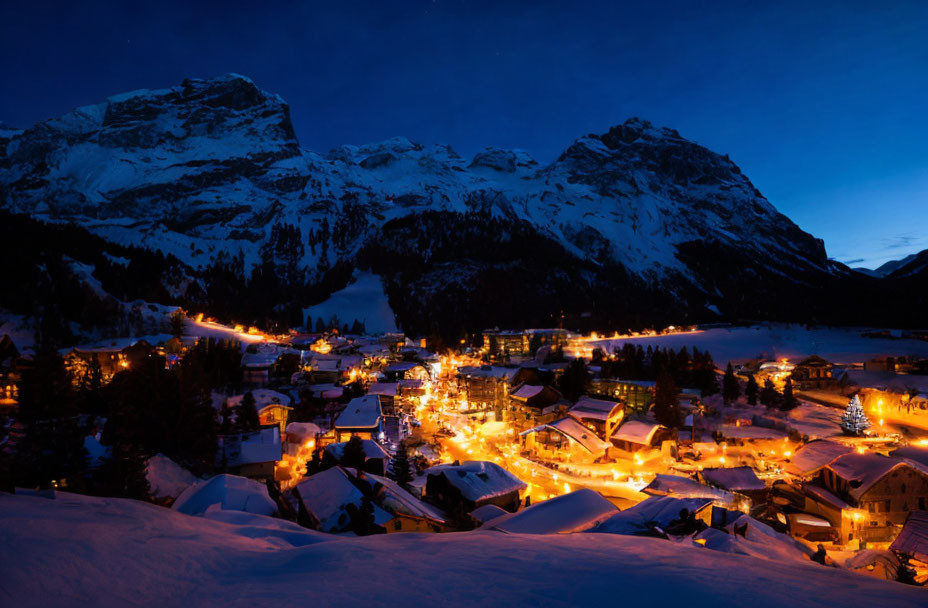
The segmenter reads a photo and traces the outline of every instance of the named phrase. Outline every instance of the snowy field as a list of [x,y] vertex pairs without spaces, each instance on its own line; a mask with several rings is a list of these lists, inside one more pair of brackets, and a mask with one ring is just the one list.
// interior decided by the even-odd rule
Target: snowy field
[[606,339],[590,342],[591,346],[601,346],[611,350],[628,342],[641,345],[645,348],[649,345],[675,349],[696,347],[702,350],[709,350],[717,365],[723,366],[729,361],[736,363],[755,358],[773,359],[786,358],[795,361],[809,355],[816,354],[836,363],[862,362],[881,355],[915,355],[928,357],[928,341],[909,339],[878,339],[862,337],[862,333],[870,330],[863,328],[836,328],[824,327],[808,329],[801,325],[764,324],[748,327],[713,328],[694,333],[621,339]]
[[233,511],[221,511],[198,518],[137,501],[93,498],[59,493],[55,499],[0,494],[0,600],[6,606],[264,606],[481,606],[672,605],[726,607],[818,607],[822,606],[915,608],[928,602],[926,590],[874,579],[808,562],[767,560],[649,538],[590,533],[538,536],[479,531],[439,535],[403,534],[355,538],[330,536],[297,527],[289,522]]
[[313,322],[320,317],[326,322],[333,316],[337,316],[342,324],[347,323],[350,327],[355,319],[364,323],[368,334],[378,334],[397,331],[394,313],[390,307],[381,278],[374,274],[362,272],[356,275],[352,283],[343,289],[332,294],[325,302],[303,309],[303,317],[312,316]]

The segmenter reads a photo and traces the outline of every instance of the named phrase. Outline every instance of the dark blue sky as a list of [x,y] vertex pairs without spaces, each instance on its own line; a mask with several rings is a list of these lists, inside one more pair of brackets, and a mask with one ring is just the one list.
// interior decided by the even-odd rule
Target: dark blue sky
[[304,147],[323,152],[341,143],[364,143],[402,134],[421,143],[447,142],[465,156],[489,145],[524,148],[540,160],[550,160],[581,134],[603,131],[633,115],[676,128],[685,136],[732,157],[774,205],[824,242],[832,258],[872,266],[928,247],[928,2],[663,2],[649,8],[616,2],[345,1],[326,3],[313,1],[211,2],[200,0],[43,2],[5,2],[0,9],[0,120],[21,127],[125,90],[171,86],[186,77],[208,77],[232,71],[248,75],[263,89],[281,94],[291,105],[294,124]]

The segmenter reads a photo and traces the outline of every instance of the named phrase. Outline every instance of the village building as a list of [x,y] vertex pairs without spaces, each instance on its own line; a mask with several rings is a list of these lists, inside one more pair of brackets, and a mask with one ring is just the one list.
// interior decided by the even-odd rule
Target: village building
[[389,478],[374,474],[368,474],[363,477],[371,486],[371,491],[376,504],[392,515],[393,519],[385,522],[384,527],[387,533],[406,532],[428,532],[433,533],[450,531],[454,529],[448,521],[448,516],[442,510],[415,497]]
[[424,492],[426,499],[446,512],[451,518],[460,522],[465,522],[467,514],[484,505],[493,504],[511,512],[517,511],[521,503],[520,493],[526,489],[527,485],[509,472],[495,463],[482,461],[469,461],[459,464],[444,464],[435,466],[425,471],[426,482]]
[[356,435],[363,439],[381,440],[383,433],[383,427],[382,423],[383,413],[379,396],[375,395],[365,395],[351,400],[335,420],[334,428],[337,442],[347,441],[352,435]]
[[386,411],[393,411],[397,400],[399,386],[399,382],[374,382],[368,386],[367,394],[379,396],[382,407]]
[[899,531],[909,512],[928,509],[928,469],[914,462],[870,453],[860,454],[855,452],[841,456],[822,468],[814,481],[802,485],[806,498],[805,511],[827,518],[838,531],[840,542],[845,543],[856,539],[879,542],[891,541]]
[[624,406],[621,402],[598,399],[583,396],[569,409],[568,414],[576,419],[582,424],[595,431],[600,438],[609,439],[624,417]]
[[853,449],[843,444],[823,439],[809,442],[798,449],[791,457],[785,468],[786,472],[803,480],[811,480],[826,466],[838,458],[846,454],[853,453]]
[[[363,506],[366,498],[370,499],[361,488],[367,486],[367,482],[359,479],[355,471],[336,466],[322,471],[306,478],[295,487],[293,494],[298,504],[298,523],[329,533],[338,533],[350,531],[358,523],[353,514],[359,513]],[[393,515],[373,503],[373,529],[364,532],[379,531],[384,533],[386,524],[393,519]]]
[[485,330],[483,333],[483,350],[493,357],[518,356],[525,355],[530,353],[530,342],[528,334],[523,331],[491,330]]
[[924,585],[928,582],[928,511],[922,510],[909,513],[900,532],[890,546],[890,550],[894,552],[901,560],[914,570],[914,580],[917,584]]
[[[365,460],[363,470],[369,473],[380,475],[384,475],[388,469],[391,456],[378,442],[370,439],[362,439],[362,448]],[[339,442],[327,445],[324,449],[324,454],[322,459],[322,463],[324,467],[332,466],[341,463],[347,442]]]
[[479,407],[495,410],[499,416],[509,405],[509,391],[514,376],[518,372],[518,368],[510,368],[486,365],[481,367],[465,366],[457,369],[458,387],[466,393],[468,402],[474,407]]
[[816,355],[812,355],[795,364],[790,375],[795,390],[830,390],[837,388],[837,381],[833,376],[833,364]]
[[562,410],[566,411],[566,404],[562,402],[562,397],[559,391],[550,386],[523,384],[514,388],[510,394],[510,409],[512,413],[512,420],[517,428],[552,422],[557,419]]
[[429,381],[431,379],[428,369],[421,363],[410,361],[398,361],[388,365],[383,369],[383,373],[388,381],[413,380]]
[[673,431],[658,423],[646,420],[630,419],[616,429],[609,438],[615,448],[628,452],[636,452],[641,450],[661,447],[664,441],[671,441],[675,438]]
[[752,468],[747,466],[725,468],[704,468],[698,474],[699,480],[708,485],[747,496],[755,506],[767,503],[768,489],[765,483],[757,477]]
[[701,522],[705,527],[712,524],[713,499],[701,497],[681,497],[666,495],[653,495],[645,500],[629,508],[614,514],[599,524],[593,532],[629,535],[666,536],[665,530],[671,527],[674,522],[680,520],[682,511],[693,517],[694,522]]
[[[289,415],[292,410],[290,397],[279,392],[268,389],[261,388],[250,391],[255,401],[255,406],[262,426],[275,424],[279,426],[281,433],[285,432]],[[228,407],[233,409],[241,405],[244,398],[244,394],[231,396],[226,400]]]
[[589,531],[619,512],[618,508],[596,491],[588,489],[582,489],[560,495],[532,505],[515,513],[503,512],[483,524],[483,528],[513,534],[565,534]]
[[76,346],[64,357],[65,366],[74,382],[79,382],[94,361],[99,365],[102,380],[107,383],[116,373],[139,365],[143,359],[153,356],[158,356],[154,347],[145,339],[122,339],[90,345]]
[[559,420],[537,426],[521,433],[520,438],[524,450],[542,458],[558,460],[569,462],[592,462],[604,456],[611,445],[597,436],[596,432],[582,424],[572,417],[566,417]]
[[254,479],[269,480],[274,478],[276,463],[282,459],[282,446],[279,425],[264,426],[257,431],[224,435],[219,436],[217,440],[217,449],[216,466],[225,472]]
[[626,412],[647,412],[654,400],[655,381],[646,380],[625,380],[613,378],[609,379],[600,378],[592,381],[591,393],[605,396],[622,401],[625,405]]

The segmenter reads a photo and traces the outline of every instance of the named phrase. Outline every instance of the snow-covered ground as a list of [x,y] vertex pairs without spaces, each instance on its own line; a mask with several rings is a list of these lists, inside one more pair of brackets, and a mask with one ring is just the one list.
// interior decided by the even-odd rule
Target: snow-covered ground
[[351,326],[354,320],[361,321],[369,334],[378,334],[397,331],[395,316],[389,304],[381,278],[374,274],[363,272],[357,274],[352,283],[343,289],[332,294],[325,302],[303,309],[303,318],[312,317],[313,321],[320,317],[327,323],[332,316],[337,316],[340,322]]
[[136,501],[85,497],[59,493],[56,499],[0,494],[0,600],[10,606],[318,605],[329,606],[495,606],[656,605],[780,607],[786,605],[797,608],[826,606],[912,608],[926,605],[926,591],[797,560],[781,562],[728,553],[651,538],[598,534],[526,535],[479,531],[453,534],[396,534],[357,538],[331,536],[298,528],[294,524],[251,514],[222,511],[211,517],[195,517]]
[[749,327],[735,327],[713,328],[698,332],[618,339],[604,339],[590,342],[591,346],[601,346],[610,351],[614,348],[621,348],[626,341],[637,345],[679,349],[684,347],[710,351],[717,365],[723,366],[729,361],[735,363],[754,358],[775,359],[786,358],[795,361],[809,355],[816,354],[836,363],[862,362],[881,355],[915,355],[928,357],[928,341],[909,339],[897,339],[867,338],[860,334],[869,330],[864,328],[844,328],[818,327],[809,329],[797,324],[763,324]]

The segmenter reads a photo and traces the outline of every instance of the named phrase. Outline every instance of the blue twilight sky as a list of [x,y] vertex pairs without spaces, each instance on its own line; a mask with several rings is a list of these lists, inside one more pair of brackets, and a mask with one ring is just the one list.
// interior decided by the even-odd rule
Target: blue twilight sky
[[291,105],[293,120],[303,147],[322,152],[342,143],[366,143],[402,134],[421,143],[449,143],[465,157],[486,146],[525,148],[541,161],[553,159],[576,138],[638,116],[678,129],[684,136],[731,156],[776,207],[825,242],[830,256],[853,265],[875,266],[928,247],[928,2],[779,1],[773,2],[525,2],[441,0],[316,1],[92,0],[51,2],[32,0],[0,5],[0,120],[21,127],[126,90],[171,86],[186,77],[208,77],[228,72],[247,74],[263,89],[281,94]]

